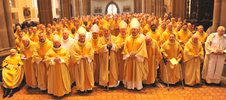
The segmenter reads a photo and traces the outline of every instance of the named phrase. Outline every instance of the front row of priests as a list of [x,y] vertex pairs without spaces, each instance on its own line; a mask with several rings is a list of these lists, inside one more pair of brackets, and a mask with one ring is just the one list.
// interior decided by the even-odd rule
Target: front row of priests
[[[148,35],[144,35],[139,32],[140,24],[136,18],[133,18],[130,23],[130,34],[126,34],[127,28],[127,23],[123,21],[120,22],[120,32],[117,37],[112,35],[109,30],[110,26],[107,22],[102,26],[103,36],[99,37],[98,35],[100,31],[98,25],[94,24],[91,29],[92,35],[90,40],[87,40],[87,31],[84,27],[80,27],[77,32],[78,34],[77,40],[72,40],[68,31],[64,31],[62,38],[58,35],[54,35],[52,40],[49,40],[43,32],[39,33],[37,42],[32,41],[27,37],[24,36],[21,40],[20,54],[19,55],[15,49],[10,50],[10,54],[3,62],[3,77],[4,97],[13,95],[14,90],[19,86],[25,73],[25,79],[28,86],[32,88],[38,88],[43,91],[47,90],[49,94],[53,94],[55,96],[63,96],[71,92],[71,85],[74,81],[76,84],[76,89],[81,92],[92,91],[95,82],[101,86],[110,88],[117,87],[121,81],[127,89],[135,89],[140,90],[143,88],[142,84],[152,84],[156,83],[158,65],[160,68],[160,78],[164,83],[175,84],[184,78],[186,85],[192,86],[200,83],[200,72],[201,63],[205,61],[202,74],[207,83],[220,83],[223,68],[225,59],[226,40],[225,33],[225,28],[221,26],[219,27],[217,32],[210,35],[205,43],[206,56],[204,60],[204,50],[202,42],[199,41],[199,35],[195,34],[190,39],[186,39],[187,42],[182,41],[178,41],[178,36],[167,31],[163,33],[168,37],[160,47],[159,42],[152,38]],[[186,32],[186,27],[185,25],[182,33],[181,31],[181,39],[184,35],[188,35]]]

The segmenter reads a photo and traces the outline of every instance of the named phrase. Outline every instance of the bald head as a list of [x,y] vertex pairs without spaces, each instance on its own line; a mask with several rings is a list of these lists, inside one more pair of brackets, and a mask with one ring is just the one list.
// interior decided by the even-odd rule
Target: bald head
[[45,35],[42,31],[40,34],[39,32],[39,42],[44,43],[46,39]]
[[198,43],[199,36],[196,34],[192,36],[192,40],[194,43]]
[[24,37],[23,36],[22,41],[23,44],[26,48],[28,46],[30,42],[28,38]]
[[176,37],[175,34],[170,34],[169,39],[170,42],[175,42]]
[[203,33],[204,29],[205,28],[201,25],[200,24],[197,28],[198,32]]
[[217,30],[218,35],[223,36],[225,33],[225,27],[223,26],[219,26]]
[[16,49],[10,49],[10,55],[12,56],[16,55],[17,52]]
[[146,41],[146,44],[149,45],[151,41],[151,38],[148,36],[145,37]]
[[172,31],[172,23],[169,23],[167,27],[168,29],[168,30]]
[[69,38],[70,31],[66,30],[64,30],[63,35],[63,39],[66,40]]

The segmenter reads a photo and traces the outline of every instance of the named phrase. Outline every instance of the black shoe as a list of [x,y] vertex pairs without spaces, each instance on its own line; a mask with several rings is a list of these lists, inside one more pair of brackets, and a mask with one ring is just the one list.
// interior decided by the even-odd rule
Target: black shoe
[[8,97],[9,98],[10,98],[14,95],[15,91],[16,90],[12,89],[9,94]]
[[3,98],[7,97],[9,95],[10,91],[9,89],[7,89],[3,90],[4,94],[3,93]]
[[87,90],[87,93],[92,93],[93,90]]

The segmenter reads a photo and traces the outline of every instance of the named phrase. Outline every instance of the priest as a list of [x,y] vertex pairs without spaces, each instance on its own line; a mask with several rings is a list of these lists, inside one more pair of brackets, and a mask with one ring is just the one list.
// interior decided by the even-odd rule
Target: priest
[[201,71],[200,72],[201,62],[203,62],[204,58],[204,53],[203,49],[202,44],[198,39],[199,39],[199,36],[197,35],[193,35],[191,39],[189,40],[185,46],[184,51],[184,57],[183,55],[184,59],[183,58],[184,66],[184,73],[185,77],[184,75],[185,83],[186,85],[193,86],[197,84],[200,84],[200,77],[201,79],[200,75]]
[[71,50],[70,49],[71,58],[73,62],[74,66],[74,74],[75,79],[74,79],[76,83],[76,89],[82,92],[87,92],[91,91],[94,86],[94,82],[93,65],[94,55],[94,51],[90,42],[86,41],[86,29],[82,27],[80,27],[78,31],[78,35],[79,35],[78,41],[75,41],[75,42]]
[[48,70],[48,88],[48,93],[58,97],[64,96],[65,94],[69,94],[71,91],[71,81],[68,67],[68,63],[69,55],[66,49],[64,48],[62,48],[61,40],[59,36],[58,35],[54,35],[53,41],[53,45],[48,51],[45,56],[46,65]]
[[3,98],[8,97],[6,96],[11,97],[12,97],[15,92],[15,89],[19,87],[22,81],[24,76],[24,72],[23,63],[21,60],[20,56],[15,49],[11,49],[10,51],[10,55],[6,57],[2,64],[3,68],[2,69],[2,73],[3,89]]
[[131,35],[125,40],[123,52],[123,60],[125,60],[123,76],[124,86],[128,89],[133,89],[140,90],[143,88],[142,83],[143,80],[147,80],[147,75],[148,71],[147,60],[148,56],[147,51],[145,40],[145,37],[141,34],[143,33],[139,33],[140,24],[138,20],[135,18],[133,18],[130,24],[131,31]]

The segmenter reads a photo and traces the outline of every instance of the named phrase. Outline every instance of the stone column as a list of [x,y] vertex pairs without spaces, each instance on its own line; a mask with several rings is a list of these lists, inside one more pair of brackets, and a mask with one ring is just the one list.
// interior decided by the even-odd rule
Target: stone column
[[38,7],[39,15],[40,23],[45,24],[43,25],[47,25],[47,24],[52,22],[53,18],[52,13],[52,7],[51,0],[38,0]]
[[0,33],[0,59],[3,56],[7,55],[9,50],[10,49],[15,47],[15,42],[13,34],[12,19],[10,7],[9,2],[8,0],[0,0],[0,26],[1,24]]
[[178,18],[180,18],[185,19],[186,17],[186,0],[172,0],[172,5],[173,9],[172,7],[172,13],[173,17]]
[[221,2],[222,4],[221,0],[214,0],[214,12],[213,19],[212,32],[217,30],[218,25],[219,27],[220,21],[220,17],[221,13],[220,15],[221,6]]
[[63,19],[65,16],[67,18],[71,18],[71,14],[72,16],[71,11],[71,0],[61,0],[61,11],[62,15],[61,13]]
[[15,47],[15,41],[13,33],[14,33],[13,30],[13,24],[12,19],[11,8],[9,3],[8,0],[3,0],[4,2],[4,6],[6,18],[6,22],[8,35],[9,43],[10,47]]

